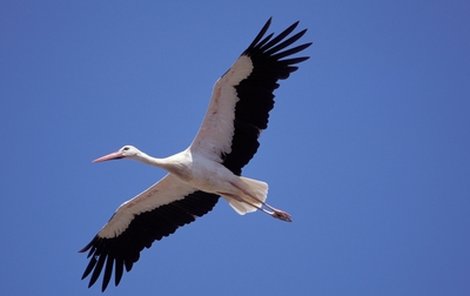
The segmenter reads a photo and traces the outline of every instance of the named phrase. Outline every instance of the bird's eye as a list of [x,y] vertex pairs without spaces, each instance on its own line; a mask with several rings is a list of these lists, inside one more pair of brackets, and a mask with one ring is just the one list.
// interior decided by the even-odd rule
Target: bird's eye
[[125,147],[124,146],[123,151],[127,151],[131,148],[129,147]]

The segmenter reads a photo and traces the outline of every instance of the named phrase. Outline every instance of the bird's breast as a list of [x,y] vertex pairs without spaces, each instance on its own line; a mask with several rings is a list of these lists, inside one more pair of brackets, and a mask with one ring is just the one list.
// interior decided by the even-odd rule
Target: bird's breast
[[212,193],[220,191],[222,187],[223,188],[228,184],[231,177],[232,173],[219,163],[214,161],[203,158],[199,159],[195,159],[191,166],[191,176],[190,181],[193,186],[201,190]]

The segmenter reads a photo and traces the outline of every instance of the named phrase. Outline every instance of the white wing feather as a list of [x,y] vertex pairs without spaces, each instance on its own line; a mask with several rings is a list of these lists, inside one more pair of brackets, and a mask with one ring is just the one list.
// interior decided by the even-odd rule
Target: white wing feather
[[126,230],[133,219],[135,215],[152,210],[162,205],[168,204],[177,200],[181,200],[186,196],[196,191],[196,189],[181,181],[177,177],[167,174],[165,177],[144,191],[133,198],[123,203],[117,210],[105,226],[99,231],[98,236],[105,238],[112,238],[117,236]]
[[220,156],[222,152],[227,154],[231,152],[231,144],[234,131],[235,107],[239,99],[236,92],[235,86],[250,75],[253,69],[253,65],[251,60],[248,56],[242,55],[238,59],[233,65],[216,83],[213,89],[211,101],[207,112],[200,128],[190,147],[191,150],[208,158],[217,161],[221,161]]

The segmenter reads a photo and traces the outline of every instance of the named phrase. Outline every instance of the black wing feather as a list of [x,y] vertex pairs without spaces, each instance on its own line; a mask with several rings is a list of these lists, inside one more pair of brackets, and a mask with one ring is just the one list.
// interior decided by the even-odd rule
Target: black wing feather
[[270,25],[272,20],[272,18],[271,16],[268,20],[257,35],[249,46],[248,48],[254,47],[261,39],[265,34],[269,28]]
[[236,104],[234,127],[234,133],[231,145],[231,152],[222,155],[223,164],[235,174],[240,175],[243,168],[257,151],[259,145],[258,138],[261,130],[267,129],[269,114],[274,105],[274,96],[273,92],[279,85],[276,81],[288,78],[290,74],[298,69],[297,65],[310,57],[297,57],[281,60],[283,58],[299,52],[309,47],[312,43],[307,43],[291,48],[287,48],[301,38],[307,30],[305,29],[289,37],[298,25],[299,21],[294,23],[278,35],[273,38],[274,34],[270,34],[263,38],[271,24],[271,17],[266,23],[250,45],[242,54],[250,57],[253,64],[253,69],[250,75],[235,87],[239,100]]
[[[265,45],[263,45],[259,44],[258,47],[270,48],[281,41],[282,40],[286,37],[298,26],[299,22],[300,21],[297,21],[282,32]],[[269,35],[272,36],[273,34]],[[268,51],[267,54],[269,54]]]
[[219,196],[200,191],[196,191],[182,199],[159,207],[153,210],[136,215],[124,232],[114,238],[104,238],[96,235],[91,242],[84,247],[80,252],[89,252],[90,261],[82,277],[82,280],[91,274],[89,288],[96,282],[104,267],[104,272],[102,286],[102,292],[106,289],[112,277],[113,267],[115,275],[115,285],[118,285],[122,277],[124,268],[129,272],[132,268],[134,263],[139,259],[141,250],[151,247],[153,241],[158,240],[175,232],[177,228],[194,221],[196,217],[200,217],[209,212],[214,207],[218,200]]

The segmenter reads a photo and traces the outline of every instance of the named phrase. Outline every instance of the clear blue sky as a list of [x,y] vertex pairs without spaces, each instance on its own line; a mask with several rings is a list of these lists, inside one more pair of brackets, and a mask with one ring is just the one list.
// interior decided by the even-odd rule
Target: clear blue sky
[[470,295],[470,3],[466,1],[209,1],[22,1],[4,0],[0,2],[0,131],[2,150],[0,195],[2,203],[0,221],[1,238],[0,295],[101,295],[97,286],[89,290],[80,277],[88,261],[77,251],[89,241],[120,204],[164,175],[162,171],[126,160],[93,165],[90,160],[130,143],[156,156],[166,156],[186,148],[197,130],[207,105],[213,83],[228,68],[271,15],[276,33],[298,19],[309,30],[304,40],[315,42],[306,52],[312,57],[277,92],[277,103],[271,115],[270,126],[261,138],[261,149],[243,173],[270,183],[269,202],[291,212],[295,221],[289,225],[259,213],[240,217],[221,201],[211,213],[143,252],[140,260],[117,288],[109,287],[109,295],[371,295]]

